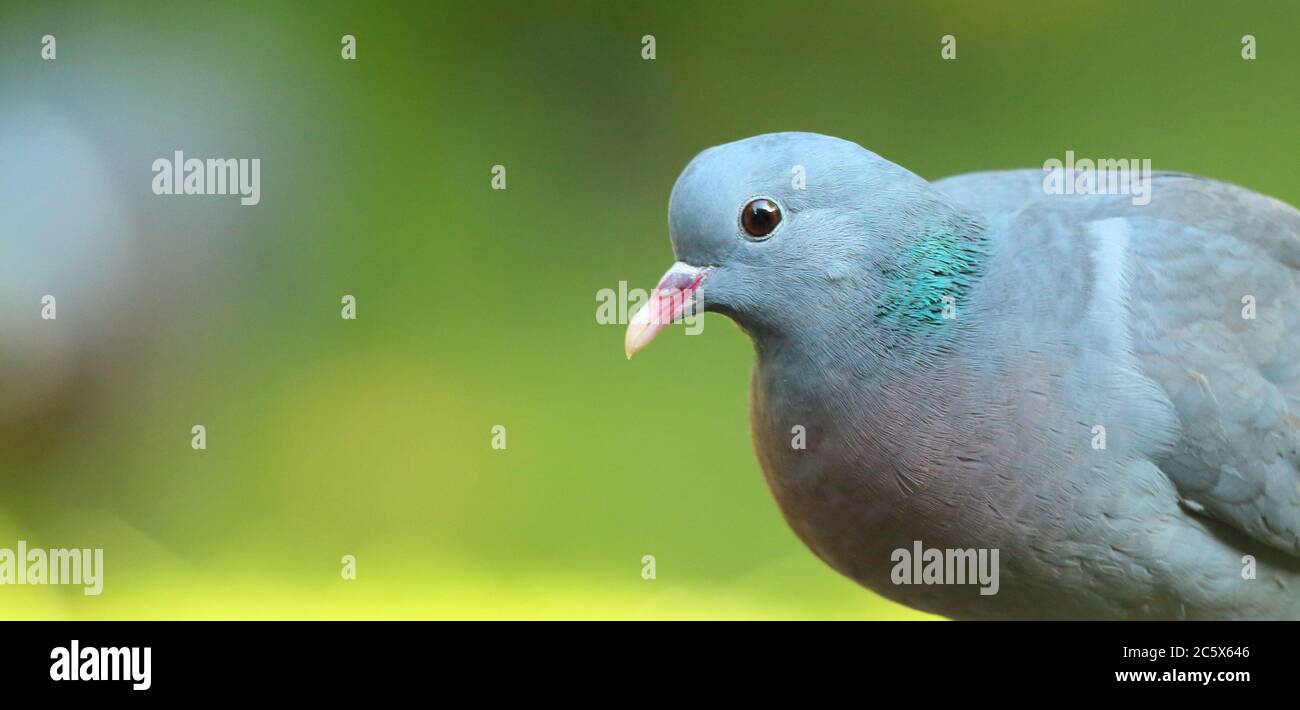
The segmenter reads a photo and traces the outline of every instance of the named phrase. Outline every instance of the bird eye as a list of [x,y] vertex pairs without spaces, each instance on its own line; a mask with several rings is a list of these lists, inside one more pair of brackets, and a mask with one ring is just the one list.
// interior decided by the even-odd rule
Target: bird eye
[[743,209],[741,215],[741,224],[745,232],[755,241],[765,239],[780,223],[782,217],[780,207],[771,200],[764,198],[758,198],[749,202]]

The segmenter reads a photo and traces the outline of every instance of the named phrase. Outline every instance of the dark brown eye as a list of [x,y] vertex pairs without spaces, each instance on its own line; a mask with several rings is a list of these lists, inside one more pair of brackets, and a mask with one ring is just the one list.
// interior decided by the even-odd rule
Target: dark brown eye
[[775,202],[765,198],[759,198],[751,201],[743,208],[741,216],[741,223],[745,232],[755,240],[760,240],[765,238],[777,227],[781,220],[781,210]]

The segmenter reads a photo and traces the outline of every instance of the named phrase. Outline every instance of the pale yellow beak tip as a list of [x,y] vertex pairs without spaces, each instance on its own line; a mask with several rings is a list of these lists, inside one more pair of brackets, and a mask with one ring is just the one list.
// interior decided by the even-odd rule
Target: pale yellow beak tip
[[644,304],[631,318],[625,334],[625,355],[629,360],[652,340],[660,328],[651,323],[651,316],[653,309],[650,304]]

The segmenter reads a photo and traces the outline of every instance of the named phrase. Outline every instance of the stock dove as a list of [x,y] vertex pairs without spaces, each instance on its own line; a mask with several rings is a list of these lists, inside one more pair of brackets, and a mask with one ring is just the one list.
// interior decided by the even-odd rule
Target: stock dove
[[[1048,194],[1042,169],[978,173],[929,182],[851,142],[810,133],[777,133],[717,146],[695,156],[676,182],[669,203],[669,230],[676,262],[629,324],[625,345],[629,358],[672,321],[700,306],[733,319],[755,344],[750,419],[758,462],[785,518],[799,538],[829,566],[876,592],[913,607],[959,619],[1054,618],[1300,618],[1300,372],[1300,211],[1282,202],[1212,179],[1161,171],[1148,176],[1149,205],[1127,194]],[[979,551],[997,551],[995,585],[953,577]],[[900,568],[913,551],[932,562],[931,549],[948,564],[942,584]]]

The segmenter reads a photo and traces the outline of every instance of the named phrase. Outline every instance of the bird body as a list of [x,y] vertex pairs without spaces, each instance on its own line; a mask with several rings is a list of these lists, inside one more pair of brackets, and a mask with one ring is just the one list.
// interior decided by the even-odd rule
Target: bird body
[[[814,134],[783,133],[748,139],[701,152],[679,179],[670,202],[669,224],[678,261],[702,271],[699,296],[705,308],[729,315],[753,338],[756,352],[750,418],[758,461],[786,520],[801,540],[832,568],[885,596],[920,609],[959,618],[1300,618],[1300,236],[1300,213],[1286,204],[1225,183],[1169,172],[1150,177],[1150,204],[1136,204],[1126,195],[1047,195],[1041,170],[978,173],[929,182],[852,143]],[[997,593],[975,584],[899,578],[900,550],[997,550]],[[757,196],[769,201],[780,222],[756,239],[744,212]],[[791,165],[805,166],[808,186],[800,191],[787,183]]]

